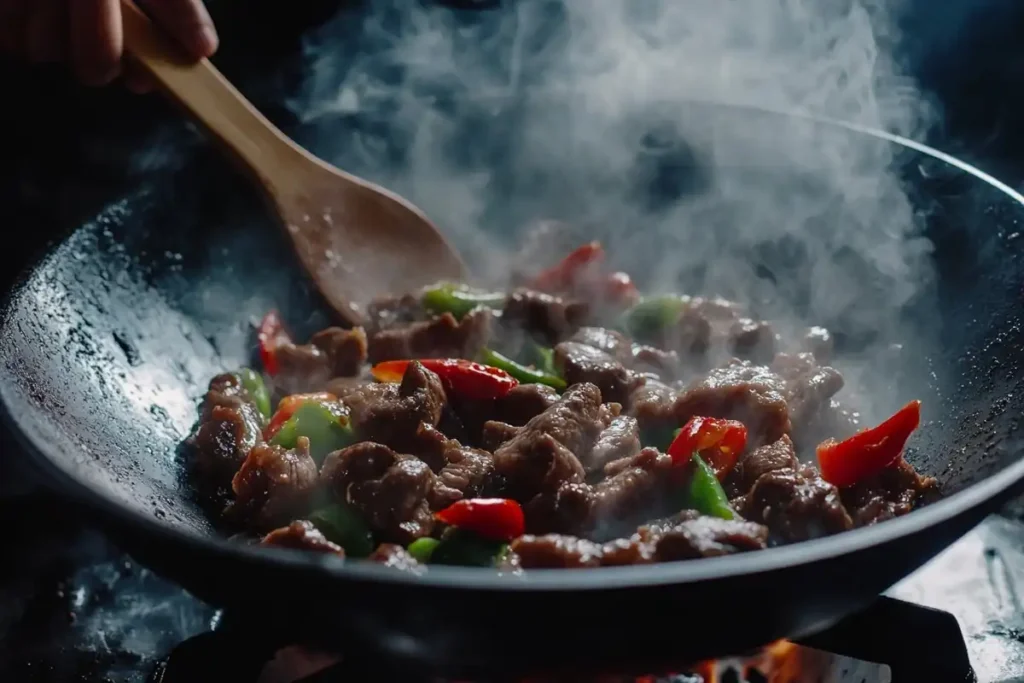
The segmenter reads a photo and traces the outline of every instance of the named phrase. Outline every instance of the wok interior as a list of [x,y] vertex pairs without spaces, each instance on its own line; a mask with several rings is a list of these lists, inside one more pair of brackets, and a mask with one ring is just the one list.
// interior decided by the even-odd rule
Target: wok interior
[[[934,279],[922,282],[900,307],[889,283],[866,277],[844,281],[854,303],[824,320],[806,319],[836,329],[852,363],[856,405],[870,422],[913,397],[925,401],[925,422],[908,457],[922,473],[938,476],[948,494],[975,483],[1017,459],[1019,411],[1012,407],[1024,374],[1017,360],[1024,349],[1018,306],[1024,272],[1016,230],[1021,208],[1012,197],[962,169],[894,143],[843,127],[759,112],[703,104],[673,115],[672,135],[666,136],[662,120],[637,122],[638,154],[626,163],[593,163],[562,149],[542,162],[518,156],[514,121],[524,103],[497,109],[480,106],[481,126],[449,136],[455,180],[486,170],[490,182],[479,191],[478,217],[489,237],[484,241],[441,186],[403,187],[401,136],[385,129],[380,135],[393,146],[372,151],[364,142],[370,122],[349,117],[336,120],[335,147],[348,151],[331,159],[347,169],[397,186],[447,228],[484,275],[497,270],[494,245],[514,244],[516,231],[532,218],[559,218],[590,226],[643,288],[671,285],[689,293],[719,293],[794,317],[813,309],[822,271],[813,254],[787,251],[788,231],[761,207],[795,197],[810,198],[794,208],[817,206],[814,216],[794,215],[793,220],[824,231],[849,228],[873,213],[902,211],[933,244]],[[211,150],[203,147],[179,169],[157,172],[141,186],[125,189],[95,221],[79,228],[31,273],[8,305],[0,343],[6,373],[0,380],[7,408],[32,441],[44,445],[60,467],[133,511],[202,535],[215,533],[194,500],[181,447],[210,376],[250,362],[252,320],[272,307],[281,309],[300,338],[330,321],[289,256],[288,247],[251,189]],[[861,159],[885,160],[893,171],[890,184],[880,183],[858,199],[831,185],[836,159],[787,153],[795,137],[815,136],[830,154],[845,149]],[[595,210],[592,199],[600,193],[629,199],[617,215]],[[687,254],[714,255],[674,267],[656,254]],[[904,344],[902,353],[881,353],[895,341]]]

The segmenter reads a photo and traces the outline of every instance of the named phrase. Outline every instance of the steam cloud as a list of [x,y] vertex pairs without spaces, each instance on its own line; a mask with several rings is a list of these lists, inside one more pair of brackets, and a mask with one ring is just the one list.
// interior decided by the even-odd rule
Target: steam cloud
[[819,322],[852,339],[868,329],[874,346],[860,348],[867,358],[901,339],[894,312],[929,286],[928,242],[920,237],[912,206],[892,167],[893,147],[803,120],[697,105],[694,101],[713,101],[822,116],[918,138],[935,121],[935,112],[892,56],[900,38],[897,23],[900,4],[883,0],[524,0],[481,12],[458,12],[411,0],[376,2],[366,15],[340,14],[306,41],[310,77],[289,105],[312,131],[311,148],[332,161],[380,182],[417,202],[472,258],[483,278],[504,273],[516,229],[532,218],[560,218],[599,234],[624,268],[637,275],[646,289],[724,295],[753,304],[759,313],[792,329]]

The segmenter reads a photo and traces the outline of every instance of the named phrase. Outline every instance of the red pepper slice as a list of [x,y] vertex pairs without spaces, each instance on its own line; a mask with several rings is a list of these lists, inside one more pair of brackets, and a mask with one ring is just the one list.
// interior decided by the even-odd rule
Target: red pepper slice
[[293,415],[298,407],[309,401],[338,401],[337,396],[327,392],[318,392],[320,393],[296,394],[287,396],[282,399],[268,424],[264,429],[264,440],[269,441]]
[[291,343],[291,338],[285,328],[279,313],[275,310],[271,310],[263,318],[259,326],[257,334],[260,357],[265,370],[272,376],[276,374],[279,369],[275,353],[277,348],[282,344]]
[[507,541],[522,535],[525,530],[525,521],[523,511],[519,503],[509,499],[491,499],[478,498],[460,500],[435,514],[436,519],[446,524],[470,531],[489,539]]
[[830,438],[817,447],[817,457],[822,478],[838,487],[851,486],[882,471],[899,460],[908,439],[920,424],[920,400],[910,402],[878,426],[861,431],[839,443]]
[[666,452],[672,457],[674,464],[682,466],[689,463],[694,453],[698,453],[701,457],[714,471],[717,478],[721,480],[731,471],[746,446],[747,438],[747,429],[741,422],[716,418],[696,416],[690,419],[674,439]]
[[582,273],[592,265],[603,261],[605,254],[604,250],[600,242],[594,241],[583,245],[571,252],[558,263],[543,271],[534,278],[529,286],[534,289],[551,292],[563,291],[572,287]]
[[376,380],[384,382],[401,382],[410,363],[417,362],[440,377],[446,388],[463,397],[476,400],[498,399],[506,394],[520,382],[501,369],[464,359],[421,359],[417,361],[406,360],[385,361],[374,366],[371,371]]
[[608,300],[614,303],[629,305],[636,303],[640,297],[639,291],[632,279],[627,273],[621,271],[613,273],[607,277],[604,287],[604,293]]

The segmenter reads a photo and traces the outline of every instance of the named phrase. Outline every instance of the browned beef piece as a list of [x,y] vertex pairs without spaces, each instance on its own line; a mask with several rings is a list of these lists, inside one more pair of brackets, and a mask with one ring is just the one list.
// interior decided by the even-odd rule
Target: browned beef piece
[[309,454],[309,440],[301,436],[295,449],[289,450],[272,444],[259,444],[252,449],[231,482],[235,497],[231,509],[231,516],[243,521],[250,528],[259,530],[273,528],[306,512],[317,486],[318,476],[317,465]]
[[847,408],[833,398],[827,406],[823,407],[806,426],[793,436],[798,439],[797,446],[801,449],[810,449],[830,438],[840,441],[845,439],[859,431],[862,426],[860,413]]
[[519,558],[520,566],[525,569],[563,568],[584,568],[601,566],[602,552],[601,544],[577,537],[556,534],[538,535],[524,535],[512,541],[509,550]]
[[728,332],[728,346],[730,353],[738,357],[762,363],[770,362],[775,355],[776,345],[776,335],[770,322],[760,321],[745,317],[739,317],[731,325]]
[[493,473],[493,455],[489,452],[465,446],[457,440],[448,438],[438,430],[424,423],[420,427],[419,441],[424,444],[424,448],[418,455],[436,472],[439,482],[446,488],[459,494],[449,500],[437,500],[438,505],[450,504],[460,497],[475,498],[485,489]]
[[261,431],[262,417],[234,374],[222,374],[214,378],[204,399],[199,423],[195,432],[188,440],[189,445],[195,449],[195,464],[199,475],[204,482],[215,488],[226,487],[252,448],[263,441]]
[[565,482],[582,482],[584,475],[583,467],[575,454],[589,449],[606,423],[602,424],[601,395],[596,386],[584,383],[570,387],[556,404],[529,421],[515,437],[500,447],[494,454],[495,471],[506,480],[509,496],[524,503],[543,491],[554,492]]
[[305,520],[296,520],[287,526],[276,529],[267,534],[261,541],[262,545],[334,554],[344,557],[344,549],[330,541],[317,529],[313,523]]
[[694,559],[719,556],[765,549],[770,531],[764,525],[742,520],[727,520],[706,516],[699,516],[668,527],[641,527],[637,535],[641,540],[653,546],[653,560],[660,562]]
[[831,360],[834,350],[834,340],[829,330],[822,327],[814,326],[807,329],[804,335],[802,342],[803,350],[812,353],[819,363],[826,363]]
[[916,507],[930,502],[939,495],[938,483],[934,478],[922,476],[905,460],[901,459],[872,478],[841,490],[842,501],[850,512],[855,526],[866,526],[908,513]]
[[640,452],[641,446],[639,428],[636,418],[625,415],[619,415],[611,420],[607,428],[602,431],[588,453],[580,455],[580,459],[587,473],[601,472],[607,464],[613,461],[631,457]]
[[733,360],[729,365],[712,370],[707,376],[693,384],[678,396],[673,409],[678,424],[683,424],[693,416],[705,416],[739,420],[747,426],[751,444],[755,446],[776,441],[791,430],[790,413],[786,401],[787,389],[781,378],[766,367],[746,361]]
[[522,428],[498,421],[491,420],[484,423],[480,443],[482,448],[493,453],[503,444],[509,441],[513,438],[520,432]]
[[422,573],[425,569],[404,547],[394,544],[381,544],[368,558],[370,561],[378,563],[397,570],[418,574]]
[[365,441],[327,455],[319,478],[338,500],[350,505],[360,512],[372,530],[385,541],[405,544],[430,533],[434,525],[432,512],[448,501],[458,499],[460,494],[444,487],[424,461],[411,456],[398,454],[383,444]]
[[353,426],[359,438],[384,444],[402,452],[417,453],[422,445],[418,440],[421,422],[434,427],[439,423],[446,398],[440,379],[416,361],[409,364],[400,384],[388,383],[366,384],[344,396],[343,403],[349,408]]
[[607,354],[623,365],[631,364],[633,357],[632,347],[629,338],[620,332],[602,327],[581,327],[568,341],[584,344]]
[[805,427],[843,386],[844,381],[840,373],[833,368],[819,365],[813,354],[806,353],[798,354],[778,354],[770,366],[771,371],[777,374],[782,382],[783,396],[789,408],[789,414],[793,424],[797,429]]
[[608,354],[593,347],[581,343],[569,341],[558,344],[554,349],[554,361],[559,373],[570,386],[581,383],[588,382],[598,387],[604,400],[608,402],[624,403],[628,400],[631,376],[624,366]]
[[367,358],[367,338],[364,330],[358,327],[351,330],[332,327],[316,333],[309,344],[299,345],[288,343],[280,345],[274,353],[280,369],[274,377],[274,383],[286,393],[296,393],[321,390],[332,377],[352,377],[358,375]]
[[637,418],[640,429],[656,431],[678,427],[675,411],[675,405],[678,393],[675,389],[660,381],[648,378],[645,382],[632,390],[628,402],[628,414]]
[[372,333],[369,339],[369,360],[373,364],[389,360],[425,358],[474,358],[487,343],[491,335],[492,314],[488,309],[478,308],[459,320],[448,312],[430,320],[394,326]]
[[367,308],[367,315],[371,332],[375,332],[396,326],[425,320],[430,316],[422,306],[418,297],[411,294],[406,294],[398,297],[385,297],[379,298],[370,303]]
[[577,301],[568,301],[556,296],[528,289],[516,289],[508,296],[502,314],[503,323],[518,327],[536,336],[550,346],[569,338],[585,321],[589,314],[587,304]]
[[493,418],[514,426],[523,426],[531,419],[547,410],[559,400],[559,394],[554,388],[541,384],[522,384],[515,387],[504,396],[496,402]]
[[786,469],[797,469],[799,465],[793,443],[789,436],[784,435],[776,442],[745,451],[739,458],[734,468],[725,481],[725,487],[731,498],[747,494],[761,476],[772,471]]
[[667,351],[650,346],[636,344],[631,347],[631,358],[630,367],[638,373],[650,373],[663,380],[672,381],[680,375],[680,360],[678,354],[674,351]]
[[853,523],[842,502],[838,489],[822,479],[814,467],[806,465],[796,469],[782,469],[771,471],[761,476],[747,495],[734,501],[737,511],[748,520],[764,524],[768,527],[774,537],[784,542],[802,541],[836,533],[852,528]]

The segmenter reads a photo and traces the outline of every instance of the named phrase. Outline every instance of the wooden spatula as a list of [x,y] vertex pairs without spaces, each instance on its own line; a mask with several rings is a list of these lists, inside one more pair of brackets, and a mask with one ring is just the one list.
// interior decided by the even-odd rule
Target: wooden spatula
[[196,62],[186,59],[179,48],[155,26],[132,1],[122,0],[125,50],[152,74],[162,91],[182,106],[217,139],[228,153],[248,170],[266,193],[301,262],[326,300],[343,318],[353,325],[365,323],[365,303],[375,295],[405,292],[442,279],[461,279],[467,271],[459,256],[422,212],[399,196],[330,165],[299,146],[260,114],[207,59]]

